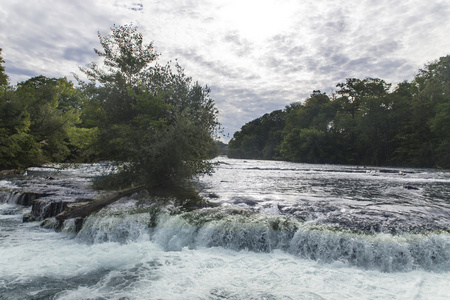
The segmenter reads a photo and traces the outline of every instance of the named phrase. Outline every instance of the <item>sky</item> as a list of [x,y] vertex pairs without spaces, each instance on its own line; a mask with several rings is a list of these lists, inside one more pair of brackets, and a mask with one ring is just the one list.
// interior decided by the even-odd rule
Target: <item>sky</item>
[[310,0],[75,0],[2,0],[0,8],[0,43],[7,73],[12,85],[38,75],[50,77],[65,77],[75,82],[73,73],[81,75],[79,68],[99,59],[92,49],[101,49],[97,34],[108,35],[113,25],[134,24],[143,35],[146,43],[152,42],[157,52],[161,54],[159,62],[177,61],[194,80],[211,88],[211,94],[219,111],[219,119],[224,129],[223,140],[227,141],[247,122],[297,101],[303,101],[316,89],[331,95],[336,89],[336,85],[348,78],[380,78],[394,85],[405,80],[411,81],[423,65],[450,54],[450,1],[446,0]]

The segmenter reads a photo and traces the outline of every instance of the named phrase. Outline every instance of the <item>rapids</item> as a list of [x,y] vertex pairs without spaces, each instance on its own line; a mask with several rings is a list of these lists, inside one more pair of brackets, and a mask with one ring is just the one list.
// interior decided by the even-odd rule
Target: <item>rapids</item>
[[[144,191],[122,199],[85,219],[78,233],[74,219],[66,221],[60,232],[41,227],[39,221],[23,223],[23,216],[32,212],[28,202],[82,201],[99,194],[88,187],[93,178],[107,172],[109,165],[83,165],[78,168],[49,167],[29,170],[27,175],[0,179],[0,299],[448,299],[450,277],[450,173],[427,169],[364,168],[352,166],[318,165],[268,161],[249,161],[218,158],[214,175],[196,179],[200,194],[213,205],[194,209],[181,208],[174,199],[160,199]],[[53,217],[48,217],[45,224],[52,224]]]

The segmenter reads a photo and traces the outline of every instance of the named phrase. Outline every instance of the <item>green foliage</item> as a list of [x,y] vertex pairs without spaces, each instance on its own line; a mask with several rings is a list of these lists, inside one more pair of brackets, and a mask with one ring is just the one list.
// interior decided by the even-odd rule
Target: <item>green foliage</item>
[[70,143],[68,138],[70,129],[80,123],[78,106],[77,102],[79,98],[75,96],[76,90],[71,82],[64,78],[48,78],[43,76],[39,76],[30,79],[24,82],[19,83],[15,92],[17,96],[25,104],[25,108],[30,116],[30,125],[29,130],[36,144],[40,145],[40,148],[46,160],[54,162],[63,162],[70,156],[71,152],[69,148]]
[[326,152],[326,133],[314,128],[308,128],[300,129],[294,128],[283,140],[281,152],[286,159],[293,161],[299,161],[311,163],[321,163],[327,161]]
[[[88,76],[89,82],[79,81],[80,86],[76,88],[67,78],[50,78],[38,76],[20,83],[15,88],[9,85],[0,48],[0,169],[23,168],[48,162],[114,160],[122,171],[102,182],[112,188],[123,188],[133,185],[182,185],[195,174],[208,173],[211,167],[207,160],[218,153],[218,145],[224,152],[225,146],[212,140],[217,127],[217,112],[208,87],[202,87],[184,74],[184,70],[177,64],[160,65],[152,44],[145,44],[143,37],[134,26],[125,25],[111,28],[111,35],[99,36],[102,50],[95,50],[102,62],[80,69]],[[233,137],[229,144],[228,155],[237,158],[284,159],[303,162],[417,166],[450,168],[450,55],[428,64],[417,74],[412,82],[402,82],[392,89],[390,84],[379,78],[348,78],[344,83],[338,83],[336,93],[331,97],[316,90],[303,102],[292,103],[283,110],[276,110],[245,124]]]
[[[284,109],[285,121],[280,138],[274,146],[281,150],[282,159],[303,162],[342,163],[380,165],[395,165],[450,168],[450,155],[448,150],[450,146],[450,55],[424,66],[411,83],[405,82],[399,84],[390,92],[391,85],[378,78],[368,78],[364,79],[350,78],[344,83],[338,83],[336,94],[332,99],[316,90],[302,103],[294,103]],[[274,156],[261,156],[261,147],[268,142],[268,134],[273,130],[281,130],[276,126],[266,126],[259,118],[244,125],[240,131],[236,132],[230,143],[231,157],[274,159]]]
[[29,134],[31,122],[30,115],[26,110],[25,104],[17,98],[14,92],[11,88],[6,88],[0,95],[0,169],[23,168],[27,166],[35,160],[42,161],[42,156],[39,145],[36,144],[32,136]]
[[244,125],[241,130],[235,133],[232,140],[229,143],[228,156],[236,158],[247,158],[270,159],[275,159],[281,156],[280,155],[281,133],[285,124],[285,112],[280,109],[269,114],[267,114]]
[[[86,130],[76,127],[81,123],[80,114],[81,93],[65,78],[48,78],[41,75],[20,83],[15,88],[7,86],[0,95],[0,169],[17,168],[25,168],[29,166],[41,165],[46,162],[63,162],[73,158],[87,148],[87,143],[91,142],[86,134],[80,138],[81,133]],[[79,140],[83,138],[83,144]]]
[[1,92],[3,88],[4,90],[8,84],[8,77],[5,71],[5,69],[3,65],[5,62],[2,56],[2,50],[0,47],[0,90]]
[[123,168],[119,175],[111,177],[112,183],[122,186],[143,184],[156,185],[178,184],[185,179],[190,179],[194,174],[210,172],[210,165],[207,160],[216,148],[213,137],[217,124],[217,111],[209,95],[210,91],[208,87],[202,87],[184,75],[183,69],[177,65],[175,73],[169,63],[164,67],[157,63],[158,54],[154,52],[152,44],[144,45],[142,36],[135,27],[127,26],[112,27],[112,33],[105,37],[98,35],[104,51],[94,50],[103,60],[102,66],[92,64],[81,70],[88,76],[90,83],[80,82],[86,97],[85,124],[98,129],[98,142],[102,150],[99,156],[118,162]]
[[184,74],[184,70],[176,64],[175,72],[170,64],[160,65],[156,62],[158,55],[151,44],[145,45],[142,36],[135,27],[127,26],[112,27],[112,34],[99,37],[103,50],[95,50],[102,60],[100,65],[93,63],[82,69],[90,81],[86,82],[79,81],[81,87],[77,88],[65,78],[50,78],[38,76],[20,83],[15,87],[8,86],[8,78],[4,71],[2,58],[0,54],[0,169],[13,168],[23,168],[48,162],[108,160],[116,161],[122,172],[108,179],[108,183],[122,188],[135,184],[159,185],[181,183],[196,174],[209,172],[211,167],[207,160],[218,151],[213,136],[217,126],[217,113],[208,87],[202,87]]

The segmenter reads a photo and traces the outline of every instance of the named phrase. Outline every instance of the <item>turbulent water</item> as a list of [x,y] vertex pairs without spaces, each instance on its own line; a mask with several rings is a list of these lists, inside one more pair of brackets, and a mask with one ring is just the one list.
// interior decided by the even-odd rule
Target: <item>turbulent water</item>
[[144,192],[123,199],[84,220],[83,227],[76,234],[74,221],[66,221],[61,232],[40,227],[40,222],[22,223],[23,215],[30,212],[30,207],[16,204],[25,192],[36,194],[37,199],[79,201],[97,196],[88,186],[93,177],[101,174],[106,165],[85,165],[78,168],[45,168],[28,170],[27,176],[4,178],[0,183],[0,299],[448,299],[450,276],[450,173],[426,169],[365,168],[349,166],[298,164],[285,162],[236,160],[219,158],[214,175],[200,178],[197,183],[202,196],[213,205],[194,209],[179,208],[176,200],[152,196]]

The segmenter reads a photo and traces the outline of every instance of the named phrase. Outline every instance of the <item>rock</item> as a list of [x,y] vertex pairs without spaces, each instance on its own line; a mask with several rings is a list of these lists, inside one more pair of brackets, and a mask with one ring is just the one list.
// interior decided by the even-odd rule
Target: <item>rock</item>
[[56,220],[55,218],[48,218],[50,219],[45,219],[45,220],[41,222],[40,226],[47,229],[57,229],[59,224]]
[[27,213],[26,212],[23,216],[23,220],[24,224],[26,222],[30,222],[34,221],[34,219],[31,214]]
[[405,185],[403,186],[405,189],[412,190],[421,190],[419,188],[411,185]]
[[31,206],[33,201],[39,198],[40,198],[40,194],[31,192],[24,192],[26,193],[22,193],[18,198],[16,204],[24,206]]
[[393,174],[404,175],[402,176],[406,175],[403,171],[392,169],[380,169],[379,172],[382,173],[389,173]]
[[54,217],[64,211],[68,204],[68,202],[60,201],[50,201],[46,199],[41,198],[34,201],[33,200],[32,207],[31,216],[36,220],[43,220],[47,218]]
[[0,176],[2,176],[23,174],[26,172],[17,169],[14,169],[10,170],[4,170],[0,171]]

